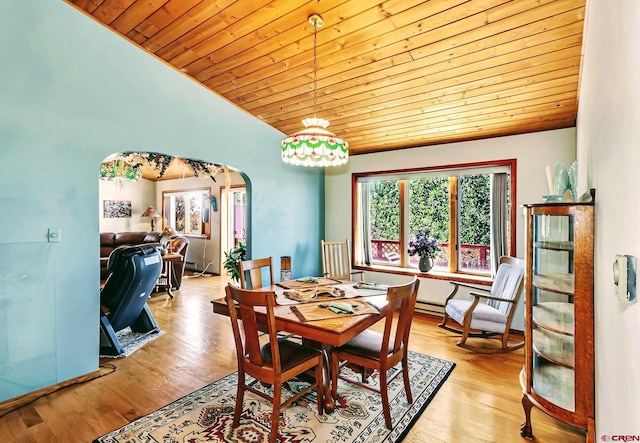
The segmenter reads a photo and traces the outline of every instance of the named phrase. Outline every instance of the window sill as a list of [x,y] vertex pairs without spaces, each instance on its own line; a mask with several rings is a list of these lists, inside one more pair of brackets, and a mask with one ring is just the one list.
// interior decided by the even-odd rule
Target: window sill
[[420,278],[425,278],[461,282],[482,285],[491,286],[493,282],[491,276],[476,275],[472,274],[454,273],[445,272],[436,270],[432,270],[427,273],[417,270],[380,265],[366,266],[356,265],[354,269],[366,271],[401,275],[416,276]]

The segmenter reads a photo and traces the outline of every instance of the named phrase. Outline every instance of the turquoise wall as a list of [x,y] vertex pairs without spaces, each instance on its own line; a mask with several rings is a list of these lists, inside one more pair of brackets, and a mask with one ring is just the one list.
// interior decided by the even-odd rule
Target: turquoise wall
[[[320,275],[319,245],[324,229],[324,176],[322,170],[292,167],[281,163],[279,149],[282,134],[228,103],[62,2],[22,1],[0,1],[0,59],[4,61],[0,74],[0,209],[0,258],[0,401],[94,371],[98,365],[99,260],[99,230],[98,171],[101,160],[113,152],[132,150],[159,152],[230,165],[247,175],[250,189],[250,232],[249,249],[251,257],[291,255],[294,276]],[[62,243],[47,243],[47,228],[62,228]]]

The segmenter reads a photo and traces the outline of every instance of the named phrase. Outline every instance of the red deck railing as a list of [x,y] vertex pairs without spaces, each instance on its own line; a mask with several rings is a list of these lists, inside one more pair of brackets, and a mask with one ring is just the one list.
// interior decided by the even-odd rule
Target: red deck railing
[[[486,245],[477,245],[461,244],[461,269],[471,271],[490,272],[491,268],[490,257],[490,246]],[[384,263],[391,263],[399,261],[400,247],[399,241],[375,239],[371,241],[372,255],[373,262]],[[441,248],[434,262],[434,267],[448,267],[448,255],[449,243],[440,243]],[[414,256],[409,258],[411,264],[417,265],[420,257]]]

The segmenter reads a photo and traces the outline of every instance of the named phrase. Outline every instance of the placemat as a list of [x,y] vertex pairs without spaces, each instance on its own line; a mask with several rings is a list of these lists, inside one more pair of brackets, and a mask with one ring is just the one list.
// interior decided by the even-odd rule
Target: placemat
[[354,309],[354,314],[346,313],[336,313],[324,307],[320,307],[319,305],[328,305],[330,302],[305,303],[307,304],[294,305],[290,307],[291,311],[295,314],[298,319],[303,322],[318,320],[323,320],[347,316],[370,314],[375,314],[380,313],[376,308],[361,300],[349,300],[348,303],[350,303]]
[[[335,301],[347,298],[363,297],[385,295],[387,287],[379,285],[373,290],[371,285],[361,286],[358,284],[341,282],[340,284],[332,285],[336,292],[331,294],[322,292],[317,294],[315,298],[307,300],[299,300],[287,295],[286,292],[294,290],[286,290],[279,288],[275,289],[276,297],[276,303],[281,306],[288,305],[294,305],[304,303],[310,303],[326,301]],[[340,295],[337,294],[339,291]]]
[[[342,283],[341,281],[333,279],[322,277],[307,277],[299,279],[281,282],[276,285],[286,289],[296,289],[309,288],[319,286],[326,286],[338,284]],[[306,281],[308,280],[314,280],[312,281]]]

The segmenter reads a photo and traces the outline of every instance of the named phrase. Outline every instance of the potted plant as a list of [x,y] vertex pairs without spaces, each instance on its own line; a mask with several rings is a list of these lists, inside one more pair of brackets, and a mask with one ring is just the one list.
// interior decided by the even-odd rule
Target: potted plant
[[239,283],[240,277],[239,262],[246,259],[246,245],[240,241],[237,246],[229,251],[225,253],[225,260],[223,266],[226,271],[231,278],[232,282]]
[[418,266],[421,272],[427,272],[432,268],[434,259],[440,249],[440,246],[436,239],[432,238],[425,232],[418,232],[416,235],[416,241],[409,241],[409,248],[408,252],[410,256],[418,255],[420,258]]

